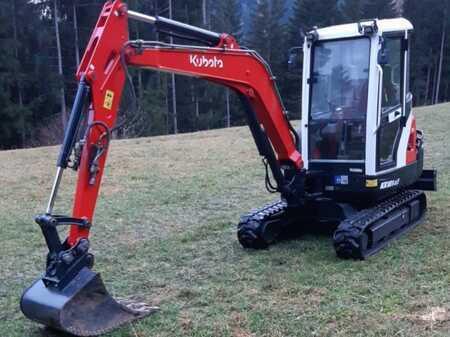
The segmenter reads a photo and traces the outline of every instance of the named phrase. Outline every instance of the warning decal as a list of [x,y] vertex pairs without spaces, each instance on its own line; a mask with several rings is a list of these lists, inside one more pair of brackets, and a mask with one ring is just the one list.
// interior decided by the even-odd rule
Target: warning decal
[[114,92],[110,90],[106,90],[106,92],[103,107],[109,110],[111,110],[113,102],[114,96]]

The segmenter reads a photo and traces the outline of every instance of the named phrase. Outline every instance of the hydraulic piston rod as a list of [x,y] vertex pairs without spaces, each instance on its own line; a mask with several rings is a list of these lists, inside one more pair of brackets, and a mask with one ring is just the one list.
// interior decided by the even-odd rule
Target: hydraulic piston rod
[[190,25],[166,18],[158,16],[152,16],[129,10],[127,12],[129,18],[154,25],[157,31],[170,35],[197,41],[212,46],[219,44],[221,38],[221,34],[211,31]]

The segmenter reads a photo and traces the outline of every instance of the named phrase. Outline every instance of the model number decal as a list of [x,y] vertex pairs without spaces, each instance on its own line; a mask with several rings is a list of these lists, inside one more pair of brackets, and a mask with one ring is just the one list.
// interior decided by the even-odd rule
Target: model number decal
[[189,63],[195,67],[216,68],[223,68],[224,64],[223,60],[220,59],[215,56],[214,57],[200,56],[193,54],[192,56],[192,53],[189,57]]
[[400,181],[400,178],[399,178],[395,180],[393,180],[385,181],[381,183],[380,188],[381,189],[385,189],[394,187],[399,185]]

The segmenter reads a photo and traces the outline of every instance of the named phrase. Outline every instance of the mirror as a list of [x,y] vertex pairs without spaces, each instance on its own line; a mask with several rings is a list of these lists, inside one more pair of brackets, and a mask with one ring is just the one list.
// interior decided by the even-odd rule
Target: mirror
[[291,71],[299,71],[301,68],[302,62],[301,64],[301,59],[302,47],[298,46],[297,47],[293,47],[289,49],[288,66],[288,70]]

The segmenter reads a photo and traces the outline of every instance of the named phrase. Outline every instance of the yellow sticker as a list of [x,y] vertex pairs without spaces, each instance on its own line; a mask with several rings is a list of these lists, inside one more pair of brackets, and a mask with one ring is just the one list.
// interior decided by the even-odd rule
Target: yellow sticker
[[111,110],[113,102],[114,96],[114,92],[110,90],[106,90],[105,98],[104,101],[104,105],[103,105],[105,109]]
[[367,179],[366,182],[366,187],[371,188],[377,187],[378,185],[378,180],[376,179],[371,179],[373,180]]

